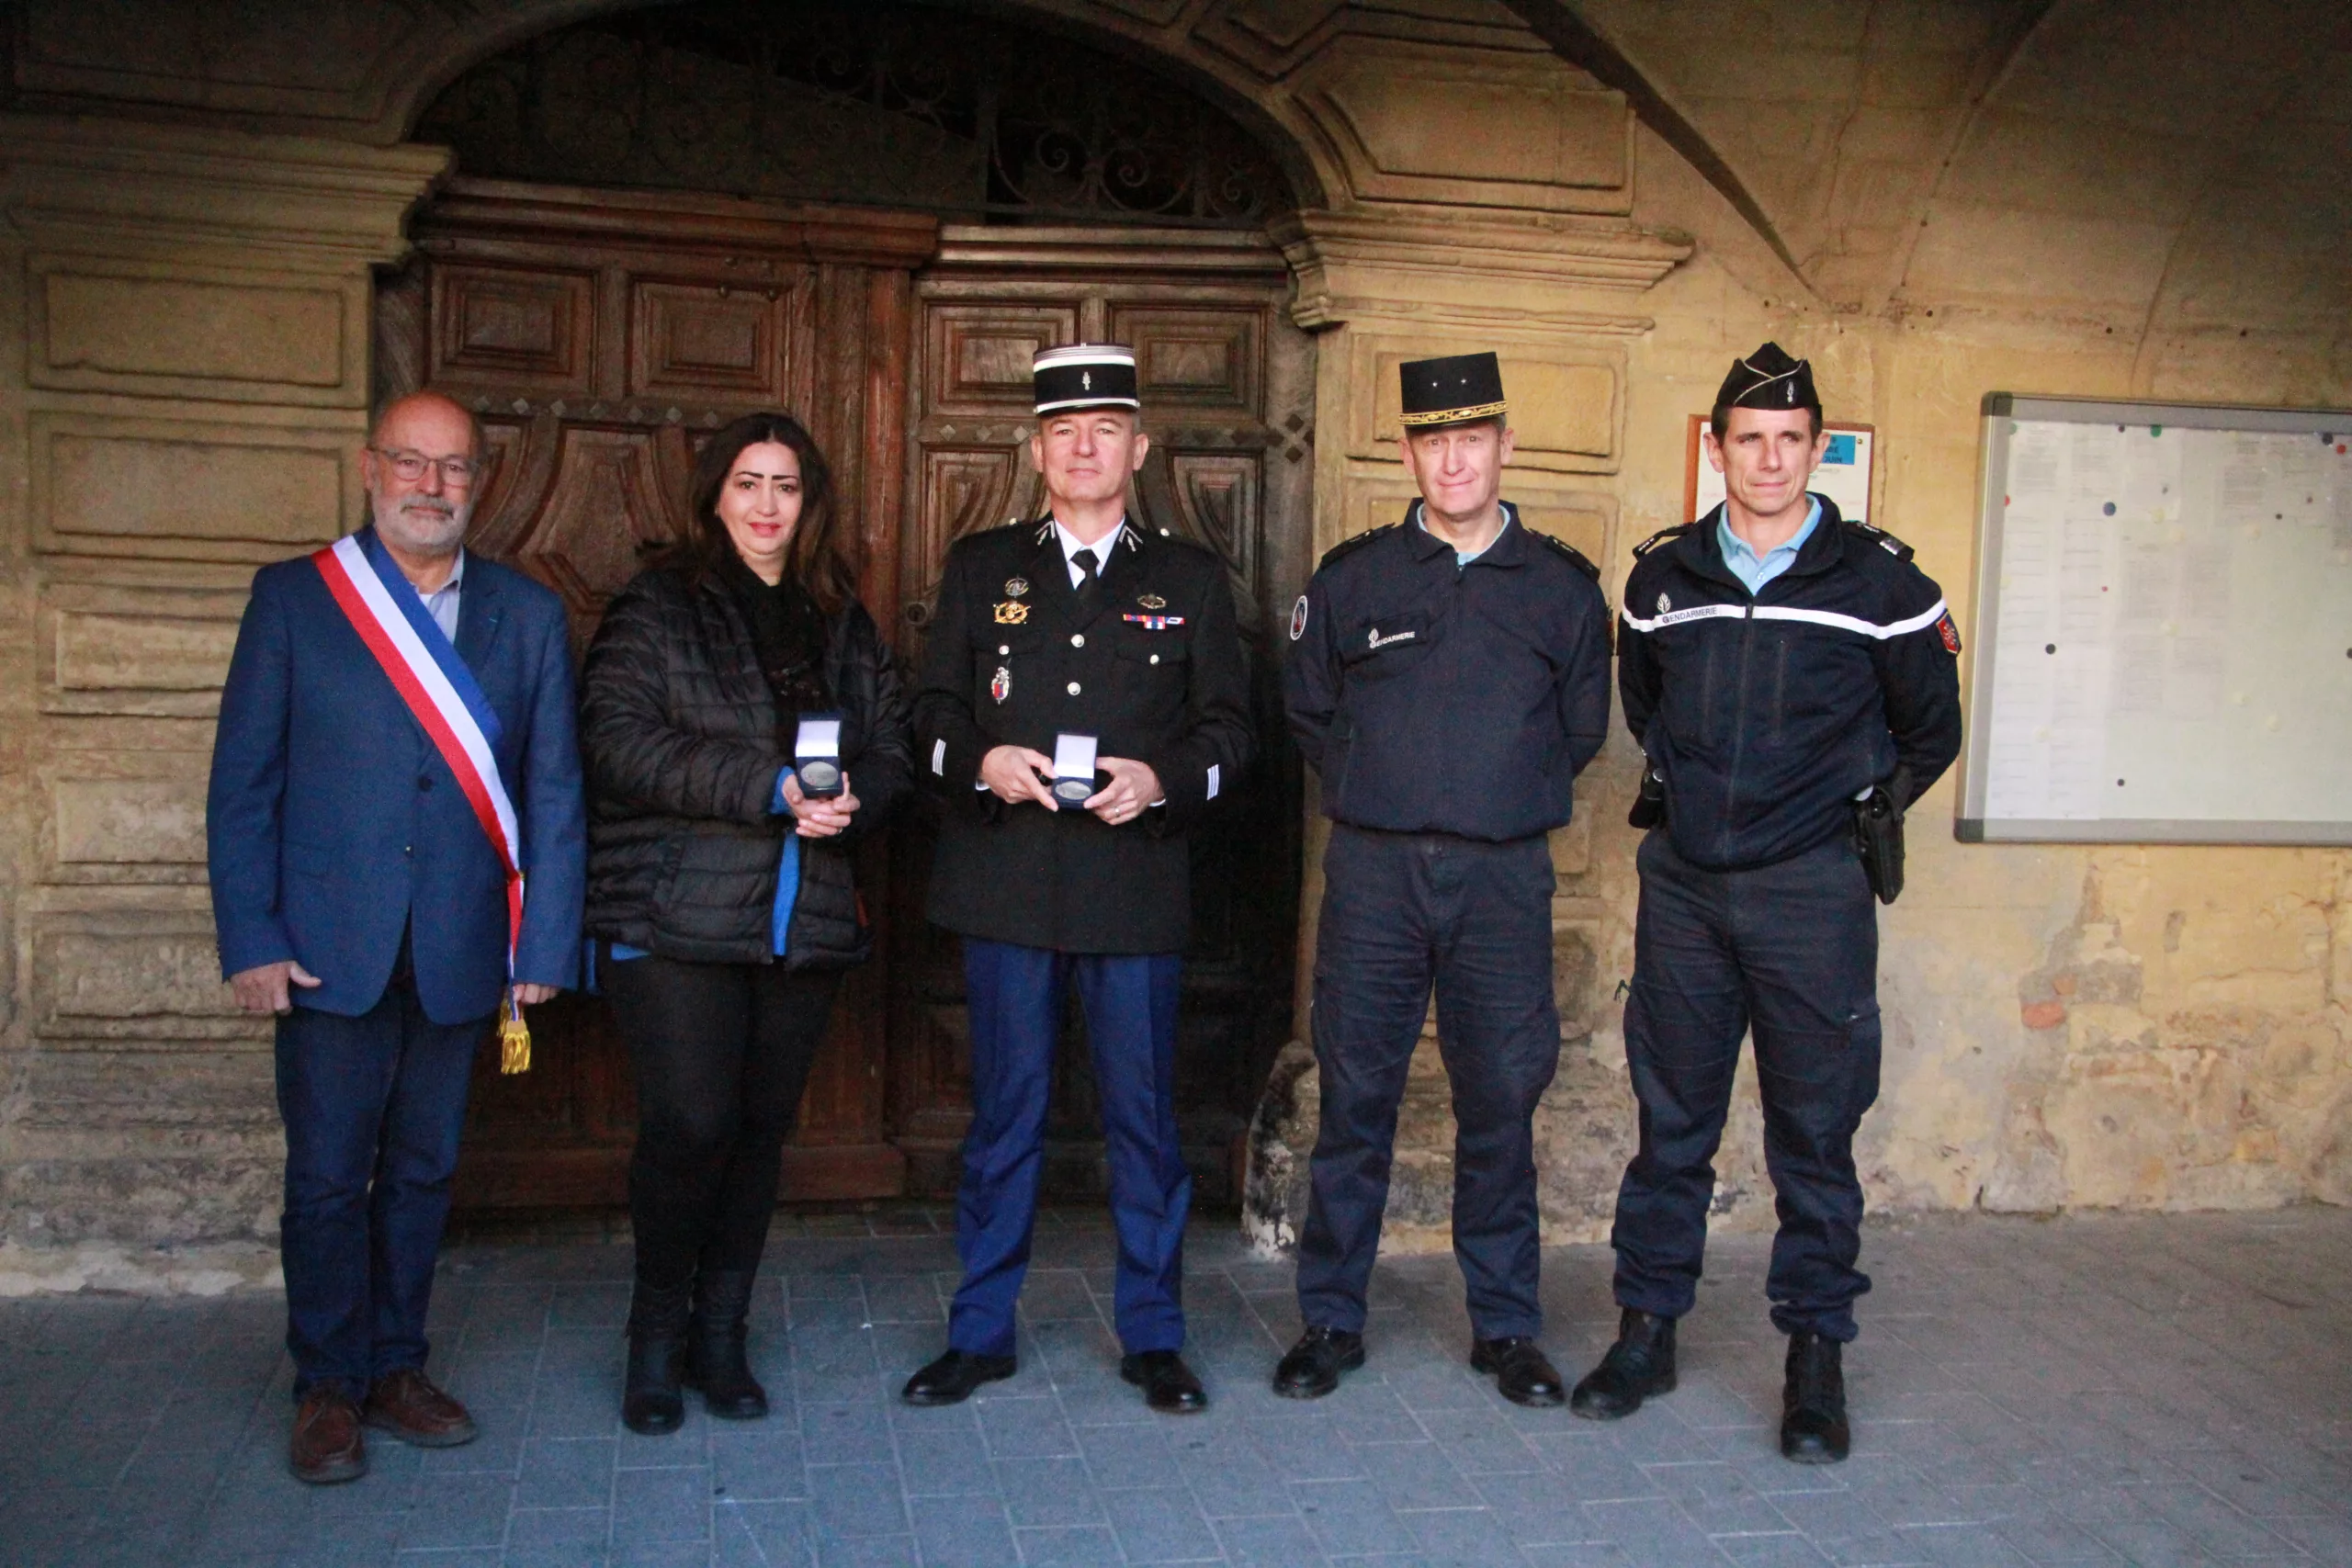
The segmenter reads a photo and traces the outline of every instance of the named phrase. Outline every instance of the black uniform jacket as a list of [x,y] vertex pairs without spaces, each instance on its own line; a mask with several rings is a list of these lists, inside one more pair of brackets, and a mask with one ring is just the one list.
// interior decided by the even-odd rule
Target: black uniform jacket
[[1527,529],[1508,502],[1504,529],[1486,552],[1462,567],[1452,547],[1421,526],[1418,502],[1402,523],[1361,534],[1327,552],[1291,625],[1295,648],[1284,676],[1292,731],[1320,779],[1322,810],[1336,822],[1399,832],[1441,832],[1499,842],[1560,828],[1571,818],[1574,778],[1603,745],[1610,714],[1608,609],[1592,565],[1570,547]]
[[1683,858],[1711,870],[1771,865],[1849,829],[1849,801],[1905,767],[1914,800],[1952,763],[1961,743],[1956,634],[1939,586],[1911,563],[1910,547],[1868,525],[1842,522],[1833,502],[1818,495],[1823,516],[1790,567],[1753,596],[1724,562],[1717,531],[1721,509],[1696,523],[1663,532],[1641,546],[1626,587],[1620,644],[1620,688],[1628,725],[1665,784],[1668,831]]
[[[1189,942],[1190,914],[1188,829],[1235,787],[1253,751],[1245,670],[1226,568],[1215,552],[1189,541],[1125,525],[1108,539],[1099,610],[1083,615],[1049,518],[981,532],[958,540],[948,553],[914,705],[917,774],[945,804],[926,912],[936,924],[968,936],[1074,953],[1143,953],[1182,952]],[[1059,732],[1094,734],[1100,755],[1144,761],[1158,775],[1166,802],[1115,828],[1080,809],[1004,803],[977,784],[982,757],[999,744],[1024,746],[1052,757]]]

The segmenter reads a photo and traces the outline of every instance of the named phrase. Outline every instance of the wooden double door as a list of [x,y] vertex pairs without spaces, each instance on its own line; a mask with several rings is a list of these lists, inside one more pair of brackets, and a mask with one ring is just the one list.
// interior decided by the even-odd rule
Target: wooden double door
[[[1297,896],[1298,772],[1283,730],[1270,634],[1308,571],[1313,344],[1283,314],[1289,288],[1278,252],[1253,234],[953,226],[905,213],[460,180],[417,220],[418,257],[379,289],[379,394],[431,388],[477,411],[496,462],[479,500],[469,547],[526,570],[564,598],[578,653],[611,596],[656,551],[686,532],[686,478],[700,443],[735,414],[779,406],[802,417],[831,463],[854,543],[863,596],[910,667],[918,660],[944,550],[961,534],[1035,513],[1043,499],[1025,456],[1030,356],[1041,346],[1106,337],[1136,345],[1154,449],[1134,499],[1142,521],[1209,542],[1229,564],[1257,686],[1263,763],[1220,828],[1195,845],[1195,917],[1180,1044],[1180,1121],[1205,1202],[1229,1198],[1245,1121],[1272,1054],[1288,1034]],[[860,878],[877,932],[877,958],[848,976],[784,1164],[787,1201],[949,1192],[969,1100],[958,947],[921,915],[934,827],[921,807],[861,851]],[[457,1200],[470,1208],[608,1205],[624,1200],[636,1105],[627,1050],[602,999],[570,994],[534,1011],[535,1070],[504,1078],[489,1050],[478,1060]],[[1100,1130],[1074,1016],[1057,1077],[1047,1182],[1066,1197],[1101,1188]]]

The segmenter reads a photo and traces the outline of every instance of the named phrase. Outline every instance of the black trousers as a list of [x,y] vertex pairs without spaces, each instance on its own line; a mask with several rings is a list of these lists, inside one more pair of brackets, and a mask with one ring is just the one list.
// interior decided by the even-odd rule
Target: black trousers
[[1690,1310],[1701,1272],[1714,1173],[1712,1162],[1725,1125],[1741,1039],[1752,1027],[1764,1121],[1765,1153],[1780,1220],[1767,1282],[1775,1325],[1849,1342],[1857,1333],[1851,1304],[1871,1284],[1857,1266],[1863,1198],[1852,1154],[1853,1135],[1879,1089],[1881,1028],[1876,995],[1877,925],[1873,900],[1859,861],[1844,835],[1774,866],[1731,872],[1706,872],[1678,855],[1664,830],[1652,830],[1640,846],[1635,965],[1625,1018],[1626,1049],[1639,1111],[1639,1147],[1622,1182],[1611,1241],[1617,1255],[1614,1292],[1619,1304],[1673,1318]]
[[639,1100],[639,1128],[630,1171],[630,1206],[639,1274],[651,1280],[678,1285],[702,1271],[756,1270],[777,1199],[782,1145],[793,1126],[840,980],[839,971],[786,971],[782,965],[694,963],[652,956],[600,964],[602,980],[631,1053]]
[[1299,1244],[1298,1300],[1306,1325],[1361,1332],[1388,1190],[1398,1112],[1434,985],[1440,1048],[1451,1086],[1456,1134],[1452,1234],[1475,1333],[1483,1338],[1538,1334],[1539,1222],[1531,1117],[1555,1072],[1561,1044],[1553,979],[1552,898],[1556,875],[1543,835],[1498,844],[1446,835],[1380,833],[1337,824],[1329,843],[1316,957],[1312,1034],[1320,1077],[1320,1117],[1311,1168],[1310,1213]]

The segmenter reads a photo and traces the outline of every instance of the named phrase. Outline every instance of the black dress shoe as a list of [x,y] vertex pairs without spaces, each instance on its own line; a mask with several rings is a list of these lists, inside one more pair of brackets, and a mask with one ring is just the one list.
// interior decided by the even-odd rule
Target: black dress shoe
[[972,1354],[952,1349],[914,1373],[901,1390],[901,1398],[908,1404],[922,1406],[947,1405],[963,1402],[985,1383],[1012,1378],[1018,1368],[1015,1357]]
[[1498,1392],[1507,1399],[1523,1406],[1552,1407],[1565,1403],[1564,1381],[1532,1337],[1509,1337],[1490,1339],[1474,1339],[1469,1364],[1475,1372],[1496,1376]]
[[1175,1415],[1205,1411],[1208,1402],[1204,1387],[1175,1350],[1155,1350],[1125,1355],[1121,1363],[1121,1376],[1126,1382],[1142,1387],[1148,1408]]
[[1822,1464],[1839,1462],[1849,1457],[1850,1440],[1842,1376],[1842,1344],[1807,1331],[1791,1335],[1784,1382],[1784,1414],[1780,1432],[1781,1450],[1785,1458],[1799,1463]]
[[1340,1372],[1363,1367],[1366,1356],[1361,1333],[1309,1326],[1278,1364],[1272,1378],[1272,1392],[1284,1397],[1303,1399],[1319,1398],[1338,1389]]
[[1571,1409],[1577,1416],[1595,1420],[1615,1420],[1633,1414],[1647,1397],[1670,1392],[1676,1387],[1675,1320],[1625,1307],[1622,1312],[1620,1336],[1593,1371],[1577,1384],[1570,1397]]

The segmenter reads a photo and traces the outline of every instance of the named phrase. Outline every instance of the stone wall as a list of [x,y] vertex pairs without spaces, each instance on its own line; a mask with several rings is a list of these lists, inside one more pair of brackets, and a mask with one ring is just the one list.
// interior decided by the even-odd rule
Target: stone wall
[[[2326,0],[2275,0],[2263,25],[2214,28],[2172,0],[2048,5],[1897,0],[1773,8],[1769,35],[1739,0],[1035,0],[1033,8],[1158,63],[1258,128],[1308,205],[1276,231],[1298,276],[1297,319],[1318,333],[1316,545],[1392,517],[1409,492],[1388,441],[1398,358],[1487,344],[1502,351],[1522,443],[1509,492],[1622,581],[1634,543],[1680,518],[1687,415],[1702,410],[1729,357],[1770,335],[1815,360],[1832,417],[1877,426],[1881,521],[1911,542],[1968,626],[1978,400],[1984,390],[2352,404],[2352,278],[2343,265],[2352,20]],[[506,43],[609,6],[589,0],[432,6],[384,0],[22,3],[0,148],[0,1247],[43,1248],[266,1235],[277,1179],[265,1032],[230,1014],[213,978],[198,829],[212,699],[250,567],[351,526],[358,513],[351,453],[365,418],[369,270],[403,251],[403,220],[443,161],[400,140],[435,86]],[[1862,1134],[1874,1198],[1893,1207],[2256,1204],[2351,1198],[2351,854],[2286,850],[1991,847],[1952,843],[1949,782],[1915,812],[1911,889],[1884,917],[1885,1096]],[[1584,783],[1580,820],[1555,839],[1563,1070],[1541,1118],[1544,1211],[1555,1239],[1600,1235],[1631,1134],[1617,992],[1631,960],[1631,745],[1620,735]],[[1442,1080],[1425,1053],[1408,1114],[1396,1241],[1442,1240],[1449,1142]],[[1768,1217],[1752,1094],[1742,1094],[1720,1168],[1728,1223]]]

